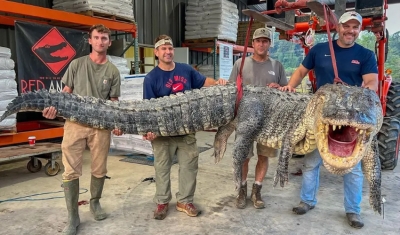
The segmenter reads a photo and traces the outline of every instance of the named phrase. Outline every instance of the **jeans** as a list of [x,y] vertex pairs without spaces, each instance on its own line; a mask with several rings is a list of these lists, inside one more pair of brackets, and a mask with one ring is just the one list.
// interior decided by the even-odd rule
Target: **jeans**
[[[322,163],[322,159],[319,153],[318,148],[312,152],[305,155],[304,161],[303,174],[302,185],[300,195],[301,201],[311,206],[315,206],[318,200],[316,199],[319,187],[319,179],[320,167]],[[352,171],[348,173],[343,176],[344,180],[344,205],[346,213],[351,213],[360,214],[360,205],[362,198],[363,176],[361,165],[360,161],[353,169]]]

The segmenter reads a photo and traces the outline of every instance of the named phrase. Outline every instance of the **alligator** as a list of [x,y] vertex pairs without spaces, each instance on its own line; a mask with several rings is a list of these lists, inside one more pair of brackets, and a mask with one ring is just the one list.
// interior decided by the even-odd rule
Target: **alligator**
[[62,61],[64,61],[68,59],[68,56],[62,56],[64,57],[59,56],[55,56],[51,54],[55,52],[61,50],[67,46],[67,44],[66,42],[62,42],[56,45],[49,45],[47,44],[41,47],[34,48],[34,52],[40,57],[43,62],[48,63],[56,63]]
[[374,210],[381,214],[381,168],[378,149],[377,135],[383,123],[382,107],[379,98],[375,92],[365,88],[335,84],[327,84],[312,95],[307,95],[296,93],[283,93],[276,89],[256,88],[251,92],[245,91],[235,119],[226,125],[219,127],[215,137],[213,154],[217,163],[221,160],[225,152],[229,136],[236,130],[236,134],[233,155],[234,179],[237,191],[240,187],[242,177],[241,172],[242,166],[249,152],[249,146],[255,141],[263,145],[279,150],[278,166],[274,176],[274,187],[279,183],[282,188],[288,180],[288,169],[289,161],[293,154],[303,155],[318,149],[322,158],[324,167],[332,174],[343,175],[349,172],[361,161],[364,174],[369,182],[370,190],[369,203]]
[[240,186],[242,165],[254,140],[264,145],[280,150],[277,168],[274,179],[274,187],[279,182],[282,188],[288,180],[288,165],[292,154],[306,154],[318,148],[325,166],[330,173],[341,175],[347,173],[361,160],[365,174],[370,186],[370,203],[374,211],[381,213],[381,169],[376,144],[376,136],[382,124],[382,113],[380,101],[375,92],[368,89],[337,84],[329,84],[322,87],[313,95],[296,93],[283,92],[273,88],[248,85],[243,88],[243,96],[240,101],[236,116],[235,112],[237,89],[235,85],[229,84],[225,86],[215,86],[187,91],[151,100],[113,102],[90,97],[85,97],[73,94],[42,90],[26,93],[14,99],[8,106],[0,121],[13,113],[25,111],[34,111],[41,112],[45,107],[54,106],[57,110],[57,115],[74,122],[96,128],[111,130],[117,128],[128,134],[143,135],[150,131],[159,136],[177,136],[211,129],[218,128],[214,142],[214,155],[216,164],[221,160],[225,152],[229,136],[236,130],[236,136],[233,154],[234,181],[237,191]]

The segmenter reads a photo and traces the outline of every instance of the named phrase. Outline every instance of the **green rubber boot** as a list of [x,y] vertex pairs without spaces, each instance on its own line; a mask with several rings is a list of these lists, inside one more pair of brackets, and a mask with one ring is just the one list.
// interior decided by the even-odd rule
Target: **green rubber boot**
[[67,209],[68,211],[68,221],[66,227],[63,229],[62,234],[65,235],[76,235],[77,229],[80,223],[79,213],[78,210],[79,188],[79,179],[74,179],[76,180],[68,181],[64,181],[63,184],[64,191]]
[[101,197],[103,189],[105,178],[106,177],[98,178],[97,178],[92,175],[91,178],[91,182],[90,189],[91,193],[90,206],[90,210],[93,215],[95,220],[100,221],[98,220],[103,220],[107,218],[106,214],[101,207],[99,201]]

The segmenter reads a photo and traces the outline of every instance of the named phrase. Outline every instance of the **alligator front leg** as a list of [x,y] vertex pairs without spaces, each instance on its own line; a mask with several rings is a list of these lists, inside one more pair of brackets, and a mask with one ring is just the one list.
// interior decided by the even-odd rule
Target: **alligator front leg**
[[378,145],[377,140],[375,135],[370,146],[362,160],[362,164],[363,172],[369,183],[370,191],[370,195],[369,200],[370,204],[374,211],[376,211],[381,215],[381,166],[379,156]]
[[293,134],[300,124],[301,122],[301,115],[297,115],[299,116],[293,117],[293,119],[292,124],[285,134],[283,139],[282,142],[282,148],[281,146],[278,162],[278,166],[276,172],[274,176],[274,188],[277,184],[279,180],[280,186],[283,187],[288,182],[289,174],[289,160],[291,159],[295,146],[295,142],[296,136]]
[[219,127],[214,140],[214,150],[213,155],[215,159],[215,163],[217,164],[223,157],[226,150],[228,138],[232,134],[236,127],[237,123],[237,119],[235,117],[235,119],[226,125]]
[[242,180],[242,170],[243,164],[246,159],[248,155],[250,150],[250,146],[253,144],[253,140],[249,139],[247,135],[237,134],[236,137],[234,150],[233,157],[233,165],[234,177],[235,189],[239,191]]
[[263,105],[259,98],[252,96],[247,96],[242,99],[240,104],[237,117],[238,121],[236,132],[235,147],[234,145],[233,159],[234,181],[236,186],[236,190],[239,190],[242,180],[242,170],[243,164],[245,160],[248,156],[250,149],[257,137],[262,128],[263,120],[264,117],[263,112]]
[[293,152],[292,148],[290,144],[290,138],[285,138],[283,141],[278,160],[278,166],[276,172],[274,176],[274,187],[276,186],[279,181],[282,188],[288,181],[289,173],[288,174],[289,161],[291,157]]

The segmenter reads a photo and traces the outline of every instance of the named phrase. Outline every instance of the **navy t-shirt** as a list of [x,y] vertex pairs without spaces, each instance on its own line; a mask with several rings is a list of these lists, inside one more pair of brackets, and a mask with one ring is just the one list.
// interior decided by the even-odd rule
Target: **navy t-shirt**
[[[362,76],[371,73],[378,73],[376,59],[374,53],[370,50],[356,44],[349,48],[343,48],[337,45],[337,40],[332,42],[335,54],[338,73],[339,78],[346,84],[356,86],[361,86],[363,81]],[[316,80],[317,89],[326,84],[332,84],[334,80],[334,72],[328,42],[317,44],[311,49],[302,63],[303,66],[309,70],[314,69]]]
[[157,66],[145,76],[143,87],[143,98],[146,99],[157,98],[161,97],[166,96],[187,90],[196,89],[203,87],[206,77],[198,72],[194,68],[187,64],[179,63],[175,62],[175,68],[171,71],[166,71],[162,70]]

